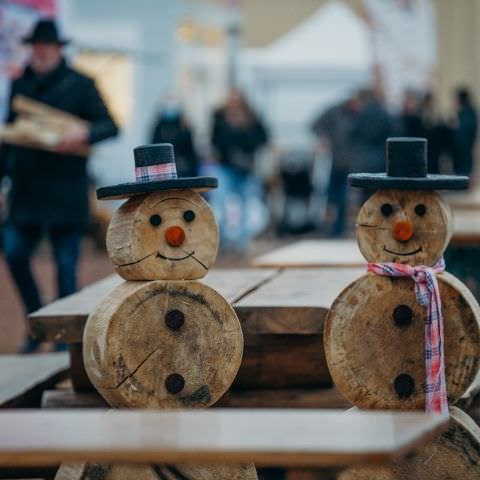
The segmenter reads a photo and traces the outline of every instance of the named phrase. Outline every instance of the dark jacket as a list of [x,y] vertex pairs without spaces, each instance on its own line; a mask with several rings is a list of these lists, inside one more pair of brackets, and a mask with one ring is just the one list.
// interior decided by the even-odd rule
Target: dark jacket
[[[88,197],[87,158],[74,155],[67,155],[3,144],[0,154],[0,177],[7,174],[11,180],[11,188],[9,196],[9,220],[17,224],[69,226],[77,226],[82,229],[88,222]],[[15,117],[11,103],[14,96],[20,94],[77,116],[91,123],[90,140],[91,144],[116,135],[118,131],[92,80],[69,67],[63,60],[56,69],[42,78],[36,76],[30,67],[26,68],[22,76],[13,82],[11,89],[10,110],[7,121],[12,122]]]
[[198,175],[198,158],[194,146],[191,131],[180,115],[170,117],[161,114],[156,122],[152,136],[152,143],[170,143],[174,146],[177,174],[181,177],[192,177]]
[[260,119],[254,116],[251,123],[247,126],[237,127],[232,125],[228,122],[222,109],[215,111],[214,117],[212,137],[212,143],[217,153],[220,163],[224,165],[228,165],[243,173],[249,173],[253,170],[255,152],[268,142],[268,135],[266,129]]
[[474,148],[477,135],[478,123],[477,114],[474,108],[470,106],[464,106],[459,113],[458,118],[458,125],[454,133],[455,148],[454,159],[455,173],[459,175],[472,175],[474,164]]

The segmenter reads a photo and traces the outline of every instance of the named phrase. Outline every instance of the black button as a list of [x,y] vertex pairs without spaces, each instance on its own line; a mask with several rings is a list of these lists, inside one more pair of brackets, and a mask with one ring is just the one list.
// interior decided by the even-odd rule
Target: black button
[[152,226],[158,226],[161,224],[161,220],[162,221],[160,216],[156,214],[155,214],[150,217],[150,222]]
[[406,399],[412,395],[414,391],[415,387],[415,381],[410,375],[406,374],[399,374],[394,381],[394,388],[397,394],[400,399]]
[[188,210],[184,212],[183,217],[186,222],[192,222],[195,218],[195,214],[192,210]]
[[401,327],[409,326],[412,322],[413,316],[413,311],[409,306],[405,305],[400,305],[394,308],[393,314],[393,318],[396,326]]
[[417,204],[415,208],[415,212],[418,216],[422,216],[425,215],[426,211],[426,206],[423,204]]
[[393,213],[393,208],[391,204],[386,203],[381,206],[381,212],[383,216],[388,217]]
[[165,382],[165,386],[168,392],[172,394],[176,394],[180,392],[184,389],[185,383],[185,381],[182,375],[175,373],[174,374],[170,374],[167,378]]
[[179,329],[183,326],[185,320],[184,313],[179,310],[175,309],[167,312],[165,316],[165,322],[167,326],[167,327],[173,331],[175,331]]

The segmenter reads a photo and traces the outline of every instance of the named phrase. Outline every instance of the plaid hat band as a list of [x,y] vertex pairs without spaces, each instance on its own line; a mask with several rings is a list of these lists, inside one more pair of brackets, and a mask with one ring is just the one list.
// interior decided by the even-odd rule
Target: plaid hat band
[[162,181],[166,180],[177,179],[176,163],[172,162],[170,163],[166,163],[151,165],[137,166],[135,169],[136,181],[143,183],[155,181]]

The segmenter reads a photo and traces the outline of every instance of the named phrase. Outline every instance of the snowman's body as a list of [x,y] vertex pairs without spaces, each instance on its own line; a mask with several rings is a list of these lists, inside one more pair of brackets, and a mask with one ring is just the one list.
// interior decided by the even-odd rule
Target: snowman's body
[[[207,407],[215,403],[230,387],[241,364],[243,352],[243,337],[240,323],[232,307],[218,292],[197,280],[205,276],[215,260],[218,247],[218,230],[211,208],[198,192],[206,184],[212,184],[211,179],[201,178],[153,180],[147,184],[140,182],[105,188],[110,193],[107,198],[130,197],[113,216],[107,235],[107,250],[117,273],[126,280],[99,303],[89,316],[84,332],[83,351],[85,369],[93,385],[112,407],[169,409]],[[205,480],[255,480],[257,476],[254,465],[222,466],[178,466],[170,467],[105,466],[102,480],[119,480],[133,475],[140,480],[160,478],[184,478],[190,472]],[[172,145],[153,145],[135,149],[136,171],[145,174],[153,165],[152,172],[170,172],[174,166]],[[85,466],[77,466],[78,474],[85,475]]]
[[[408,276],[389,276],[395,269],[393,263],[417,267],[418,275],[423,266],[433,266],[440,261],[451,237],[452,221],[448,206],[437,193],[430,190],[408,189],[409,178],[398,181],[402,188],[397,188],[391,176],[384,182],[386,188],[378,191],[362,206],[357,219],[356,234],[359,247],[366,260],[377,267],[345,288],[334,302],[326,320],[324,339],[325,352],[331,376],[341,393],[357,407],[371,409],[424,409],[426,404],[425,324],[427,317],[427,308],[420,304],[416,296],[414,280]],[[443,320],[445,380],[449,404],[454,404],[468,389],[480,371],[480,307],[466,286],[447,272],[437,274]],[[462,479],[480,479],[480,431],[469,417],[460,410],[451,413],[451,428],[436,443],[425,448],[412,460],[399,462],[393,467],[381,470],[355,469],[343,474],[342,479],[399,480],[418,478],[453,479],[462,471]],[[388,149],[398,147],[407,157],[410,139],[392,139]],[[378,274],[378,264],[382,264],[388,275]],[[433,188],[425,181],[426,188]]]

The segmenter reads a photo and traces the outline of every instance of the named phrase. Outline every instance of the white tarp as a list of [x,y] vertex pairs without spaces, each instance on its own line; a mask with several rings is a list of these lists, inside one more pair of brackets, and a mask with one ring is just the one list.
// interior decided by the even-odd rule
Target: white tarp
[[373,47],[376,62],[380,68],[381,75],[389,104],[399,106],[404,90],[411,87],[422,91],[431,88],[432,71],[436,63],[437,55],[436,51],[435,14],[432,0],[363,0],[366,12],[372,33]]

